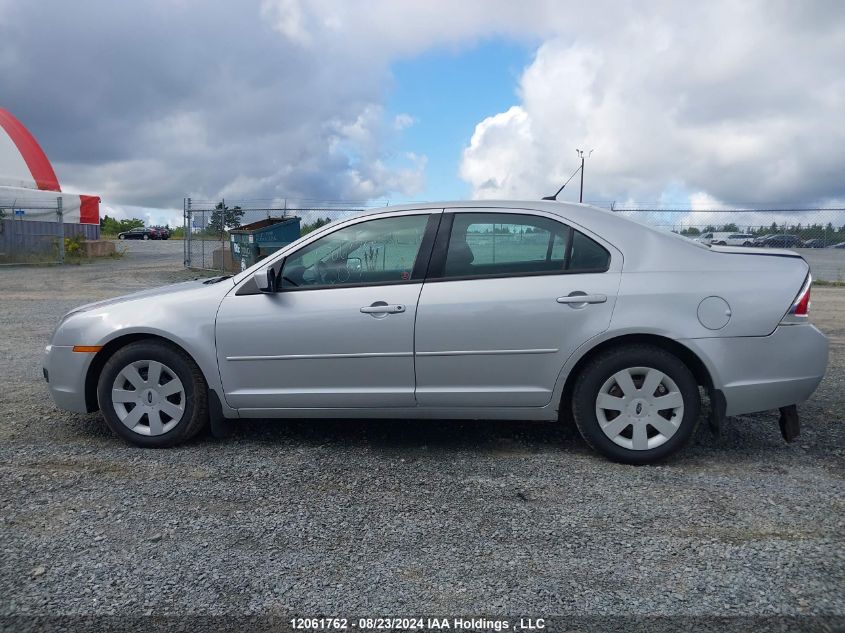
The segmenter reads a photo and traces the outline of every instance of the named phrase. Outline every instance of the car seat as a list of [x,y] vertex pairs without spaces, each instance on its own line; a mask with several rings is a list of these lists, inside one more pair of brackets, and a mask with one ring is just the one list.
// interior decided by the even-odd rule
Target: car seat
[[470,247],[465,240],[459,240],[450,242],[447,254],[445,269],[445,274],[452,276],[459,276],[472,274],[473,269],[472,264],[474,260],[474,254]]

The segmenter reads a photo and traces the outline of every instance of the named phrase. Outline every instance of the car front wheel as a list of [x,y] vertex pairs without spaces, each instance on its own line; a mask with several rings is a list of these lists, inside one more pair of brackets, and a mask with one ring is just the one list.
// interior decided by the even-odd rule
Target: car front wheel
[[98,382],[98,401],[106,421],[114,432],[130,442],[139,446],[155,448],[172,446],[193,438],[203,427],[208,420],[206,384],[201,372],[193,361],[176,347],[156,341],[138,341],[120,349],[106,362]]
[[119,235],[118,238],[120,240],[125,240],[125,236],[123,235]]
[[646,464],[664,459],[679,449],[689,440],[698,424],[700,405],[698,386],[693,374],[679,358],[658,347],[635,345],[608,350],[590,361],[578,377],[573,392],[573,413],[578,429],[589,445],[614,461],[631,464]]

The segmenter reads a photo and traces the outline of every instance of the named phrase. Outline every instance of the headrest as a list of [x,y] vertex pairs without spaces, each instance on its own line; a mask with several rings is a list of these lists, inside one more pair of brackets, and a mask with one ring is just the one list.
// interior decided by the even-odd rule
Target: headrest
[[450,266],[463,266],[471,264],[474,260],[474,254],[466,241],[458,241],[450,243],[447,256],[447,268]]

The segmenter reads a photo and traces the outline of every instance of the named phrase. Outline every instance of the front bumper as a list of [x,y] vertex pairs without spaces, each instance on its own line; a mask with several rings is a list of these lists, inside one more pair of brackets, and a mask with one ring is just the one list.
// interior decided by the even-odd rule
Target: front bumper
[[85,395],[85,385],[88,369],[94,357],[94,353],[85,353],[73,352],[71,346],[65,346],[47,345],[43,360],[44,376],[53,400],[60,409],[81,413],[89,412]]
[[691,339],[682,341],[703,358],[708,366],[716,388],[722,390],[726,403],[725,415],[729,416],[774,409],[804,402],[811,396],[823,378],[828,364],[828,338],[811,324],[779,326],[770,336]]

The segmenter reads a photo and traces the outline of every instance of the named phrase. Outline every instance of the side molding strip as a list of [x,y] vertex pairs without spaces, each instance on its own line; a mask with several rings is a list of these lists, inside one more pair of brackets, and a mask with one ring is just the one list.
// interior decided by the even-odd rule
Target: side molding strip
[[226,361],[253,361],[276,360],[298,360],[321,359],[369,358],[390,357],[411,357],[414,353],[410,352],[358,353],[320,354],[281,355],[235,356],[230,356],[226,357]]
[[458,350],[436,351],[420,351],[416,352],[416,356],[454,356],[477,355],[512,355],[535,354],[551,354],[556,353],[560,350],[549,348],[542,348],[538,349],[521,349],[513,350],[509,349],[493,350]]

